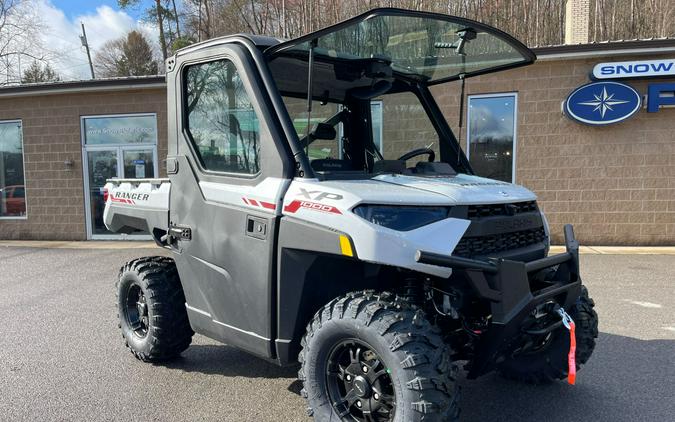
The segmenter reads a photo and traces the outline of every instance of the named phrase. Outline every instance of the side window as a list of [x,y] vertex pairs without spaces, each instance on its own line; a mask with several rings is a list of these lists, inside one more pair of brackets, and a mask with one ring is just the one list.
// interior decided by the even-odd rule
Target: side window
[[[299,139],[303,139],[307,133],[307,99],[284,96],[282,98],[293,123],[296,132]],[[336,137],[330,140],[322,139],[313,141],[309,147],[309,160],[331,158],[338,159],[342,157],[337,127],[336,125]],[[322,103],[318,101],[312,101],[311,125],[310,130],[312,130],[316,124],[326,121],[337,113],[340,109],[339,105],[334,103]]]
[[187,129],[200,160],[205,169],[214,171],[244,174],[257,174],[260,169],[259,157],[260,149],[260,130],[259,121],[237,70],[231,61],[224,59],[190,66],[186,70],[184,77],[185,90],[184,94],[187,119]]

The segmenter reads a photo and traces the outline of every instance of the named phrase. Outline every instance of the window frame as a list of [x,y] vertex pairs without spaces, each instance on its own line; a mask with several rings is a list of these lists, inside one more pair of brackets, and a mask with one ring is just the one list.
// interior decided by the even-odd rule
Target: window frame
[[[192,67],[219,61],[229,61],[234,67],[237,72],[241,75],[241,66],[238,66],[238,58],[230,54],[224,54],[215,56],[200,57],[192,61],[185,62],[180,68],[180,113],[181,117],[180,122],[180,130],[187,140],[187,144],[198,168],[201,173],[212,176],[233,178],[251,181],[260,178],[263,174],[263,145],[262,138],[263,127],[259,126],[259,149],[258,153],[259,159],[259,166],[257,173],[245,173],[229,172],[209,169],[205,167],[203,160],[195,141],[190,131],[189,118],[187,107],[187,76],[188,70]],[[250,87],[246,85],[249,80],[240,77],[245,91],[250,100],[254,112],[260,123],[264,122],[259,118],[263,114],[258,105],[255,96],[251,96]]]
[[20,216],[4,216],[0,215],[0,220],[28,220],[28,190],[26,187],[26,171],[25,148],[24,141],[23,124],[22,119],[8,119],[6,120],[0,120],[0,124],[13,123],[19,123],[20,127],[21,139],[21,148],[23,171],[24,200],[25,207],[25,211],[24,215]]
[[518,126],[518,92],[512,92],[489,93],[479,94],[471,94],[467,95],[466,136],[466,157],[470,164],[471,146],[470,148],[471,138],[470,132],[471,130],[471,99],[477,99],[492,98],[513,97],[514,101],[513,120],[513,131],[512,154],[512,158],[511,185],[516,183],[517,154],[518,136],[517,138]]

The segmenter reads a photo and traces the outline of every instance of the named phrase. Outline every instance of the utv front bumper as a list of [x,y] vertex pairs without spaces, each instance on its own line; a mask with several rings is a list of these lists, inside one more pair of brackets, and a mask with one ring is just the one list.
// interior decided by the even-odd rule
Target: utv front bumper
[[[579,271],[578,243],[575,238],[572,226],[567,224],[564,229],[566,252],[529,262],[522,262],[500,259],[484,261],[437,254],[423,251],[417,251],[416,262],[452,268],[454,273],[462,271],[479,297],[489,301],[491,309],[491,318],[488,329],[481,335],[469,368],[468,378],[475,378],[493,369],[497,362],[513,350],[514,343],[523,336],[525,321],[547,303],[567,308],[573,305],[581,293],[581,282]],[[547,330],[557,328],[560,324],[552,324]]]

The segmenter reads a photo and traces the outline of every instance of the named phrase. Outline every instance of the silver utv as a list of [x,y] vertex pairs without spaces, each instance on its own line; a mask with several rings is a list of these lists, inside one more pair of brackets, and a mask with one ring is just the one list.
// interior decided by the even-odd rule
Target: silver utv
[[[531,64],[536,56],[516,39],[492,27],[463,18],[394,9],[377,9],[339,24],[287,42],[268,37],[237,35],[207,41],[183,49],[167,61],[168,115],[167,179],[109,180],[104,221],[110,230],[121,232],[148,231],[159,245],[173,251],[171,258],[149,257],[125,263],[117,284],[120,324],[129,348],[140,360],[157,361],[175,357],[188,347],[195,331],[284,366],[298,362],[309,409],[317,420],[380,421],[445,421],[459,418],[457,362],[464,360],[471,379],[496,369],[511,378],[539,382],[568,377],[591,356],[597,335],[597,315],[579,276],[578,247],[571,226],[565,228],[567,253],[548,257],[549,229],[532,192],[522,187],[476,176],[435,99],[436,85],[458,81],[446,91],[462,90],[466,78]],[[399,125],[378,143],[374,137],[373,102],[383,107],[385,124]],[[576,322],[576,352],[570,353],[570,321]]]

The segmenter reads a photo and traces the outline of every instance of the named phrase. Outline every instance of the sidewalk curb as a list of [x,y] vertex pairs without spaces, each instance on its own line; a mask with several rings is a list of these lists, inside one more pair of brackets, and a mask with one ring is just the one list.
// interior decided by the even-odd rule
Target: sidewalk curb
[[[159,247],[152,241],[44,241],[0,240],[0,248],[10,247],[14,247],[50,249],[101,249],[106,250],[143,249],[153,249]],[[589,255],[675,255],[675,246],[648,246],[644,247],[634,246],[580,246],[580,254]],[[552,246],[550,252],[553,254],[565,252],[565,246]]]
[[[580,246],[579,250],[580,254],[595,255],[675,255],[675,246],[647,246],[643,247],[637,246]],[[565,246],[551,246],[550,253],[555,254],[565,252]]]
[[0,248],[10,247],[25,248],[54,249],[85,249],[108,250],[139,249],[144,249],[159,248],[154,241],[38,241],[6,240],[0,240]]

